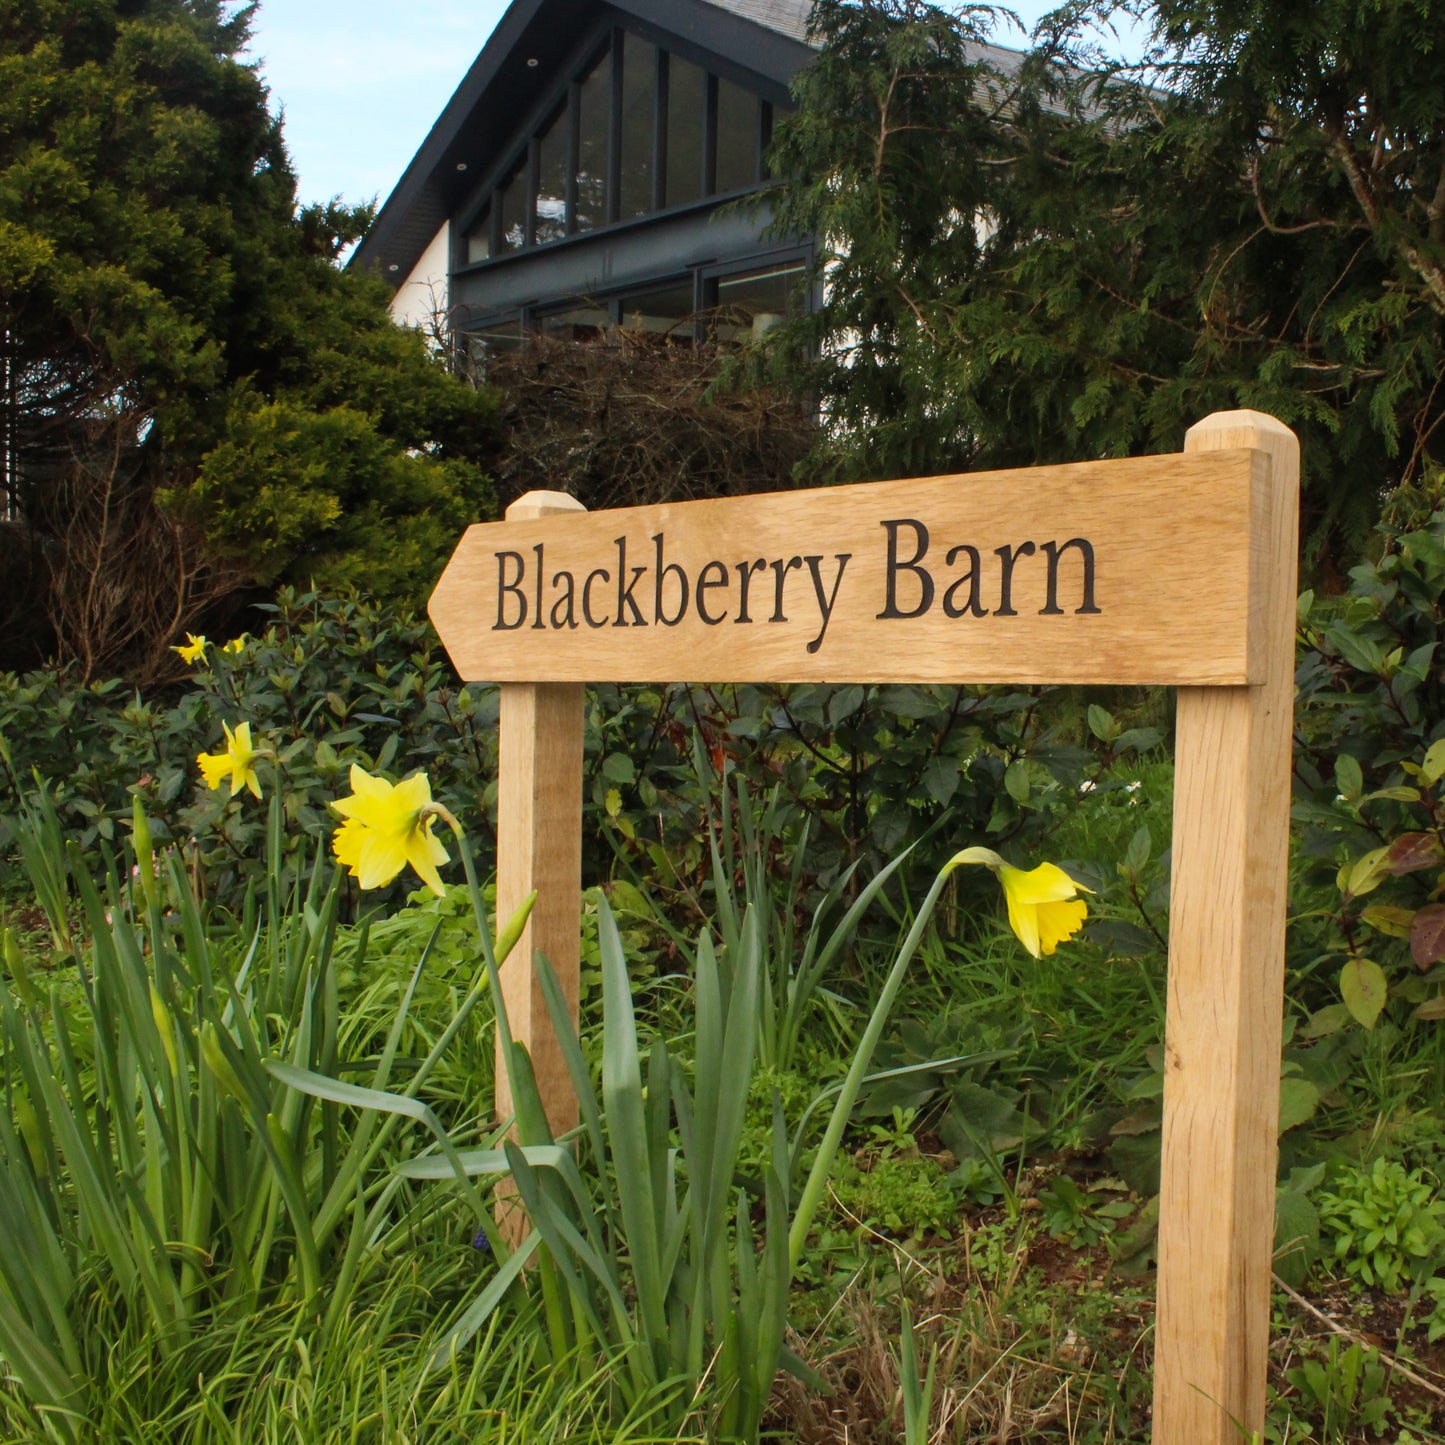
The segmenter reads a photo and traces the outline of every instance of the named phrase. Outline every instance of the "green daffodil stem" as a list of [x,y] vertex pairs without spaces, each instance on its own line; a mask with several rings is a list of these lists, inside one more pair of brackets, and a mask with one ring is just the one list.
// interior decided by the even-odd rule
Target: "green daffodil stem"
[[949,861],[938,874],[904,942],[877,1001],[834,1106],[814,1164],[808,1176],[789,1232],[788,1251],[790,1275],[796,1272],[813,1219],[822,1200],[838,1146],[908,966],[915,953],[948,878],[960,862],[957,858]]
[[439,805],[433,804],[438,816],[449,825],[457,842],[471,899],[494,1005],[499,1048],[511,1083],[513,1045],[514,1041],[501,985],[499,967],[518,942],[536,899],[535,892],[528,896],[499,934],[498,946],[494,948],[472,854],[460,825],[453,815]]

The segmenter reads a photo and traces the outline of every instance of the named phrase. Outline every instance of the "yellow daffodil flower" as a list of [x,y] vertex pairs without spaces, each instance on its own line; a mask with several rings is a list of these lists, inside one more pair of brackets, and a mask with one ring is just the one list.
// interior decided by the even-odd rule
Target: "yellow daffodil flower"
[[436,866],[449,860],[447,850],[431,831],[435,819],[428,778],[421,772],[395,785],[370,775],[353,763],[350,772],[352,795],[331,805],[345,820],[333,836],[333,849],[338,861],[348,868],[363,890],[386,885],[409,863],[433,892],[440,896],[444,891]]
[[246,635],[242,634],[225,643],[221,650],[226,653],[238,654],[244,650],[246,643]]
[[173,646],[170,650],[176,651],[185,663],[191,665],[204,660],[206,648],[209,644],[204,636],[200,636],[187,632],[186,637],[186,644]]
[[995,873],[1004,889],[1010,925],[1019,940],[1034,958],[1052,954],[1059,943],[1072,938],[1082,926],[1087,915],[1086,903],[1076,895],[1093,891],[1079,884],[1055,864],[1044,862],[1028,872],[1009,865],[998,854],[986,848],[972,847],[959,852],[950,862],[950,868],[963,864],[982,864]]
[[229,774],[230,796],[234,797],[241,788],[245,787],[259,800],[262,795],[254,763],[258,753],[252,745],[249,722],[239,722],[234,732],[223,722],[227,745],[223,753],[198,755],[197,760],[208,787],[214,791]]

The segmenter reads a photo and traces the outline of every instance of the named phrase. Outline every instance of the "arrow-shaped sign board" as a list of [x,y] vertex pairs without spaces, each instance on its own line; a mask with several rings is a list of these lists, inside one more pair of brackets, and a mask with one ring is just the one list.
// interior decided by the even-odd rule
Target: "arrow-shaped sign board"
[[463,678],[496,681],[785,681],[1232,684],[1258,678],[1249,626],[1260,578],[1251,542],[1263,503],[1261,457],[1244,449],[1228,454],[1157,457],[816,489],[479,524],[468,529],[433,594],[429,613]]

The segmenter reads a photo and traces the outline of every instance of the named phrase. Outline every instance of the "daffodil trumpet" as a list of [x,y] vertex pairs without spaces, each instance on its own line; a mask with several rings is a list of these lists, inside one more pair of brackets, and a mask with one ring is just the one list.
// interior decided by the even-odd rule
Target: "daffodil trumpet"
[[1058,944],[1072,938],[1082,926],[1087,915],[1086,903],[1077,894],[1092,892],[1055,864],[1044,862],[1027,871],[1013,867],[992,850],[975,846],[960,851],[945,866],[945,873],[965,864],[983,865],[994,872],[1004,890],[1010,926],[1027,951],[1036,959],[1054,952]]

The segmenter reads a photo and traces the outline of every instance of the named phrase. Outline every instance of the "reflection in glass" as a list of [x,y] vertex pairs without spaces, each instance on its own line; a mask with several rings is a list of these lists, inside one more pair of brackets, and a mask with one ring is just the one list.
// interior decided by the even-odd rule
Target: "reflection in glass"
[[760,337],[792,313],[806,268],[800,263],[791,263],[783,267],[720,278],[717,283],[717,305],[712,328],[714,335],[723,340],[736,340],[749,336]]
[[502,235],[500,250],[505,251],[521,248],[525,243],[525,211],[526,203],[525,166],[519,166],[501,187],[499,202]]
[[587,231],[607,223],[607,178],[611,56],[610,50],[604,50],[600,58],[582,81],[580,89],[580,134],[575,227],[576,231]]
[[622,93],[620,218],[625,220],[652,211],[652,189],[656,48],[627,31],[624,35]]
[[688,282],[664,288],[654,292],[625,299],[622,303],[622,323],[625,328],[657,335],[673,340],[692,341],[694,333],[692,321],[694,301],[692,284]]
[[702,193],[703,123],[706,100],[706,73],[698,67],[671,55],[669,65],[669,81],[667,115],[668,132],[665,205],[671,207],[686,204],[699,198]]
[[539,138],[539,174],[534,225],[535,242],[539,245],[566,235],[566,200],[568,157],[568,133],[567,110],[565,104],[557,112]]
[[719,78],[717,96],[716,191],[724,193],[753,185],[758,180],[758,163],[760,104],[758,97],[723,78]]
[[594,305],[584,305],[541,317],[538,324],[544,333],[560,335],[568,339],[578,340],[595,338],[607,330],[611,323],[610,311],[605,307]]
[[488,259],[490,255],[491,210],[488,206],[480,215],[465,235],[467,263],[481,262]]

